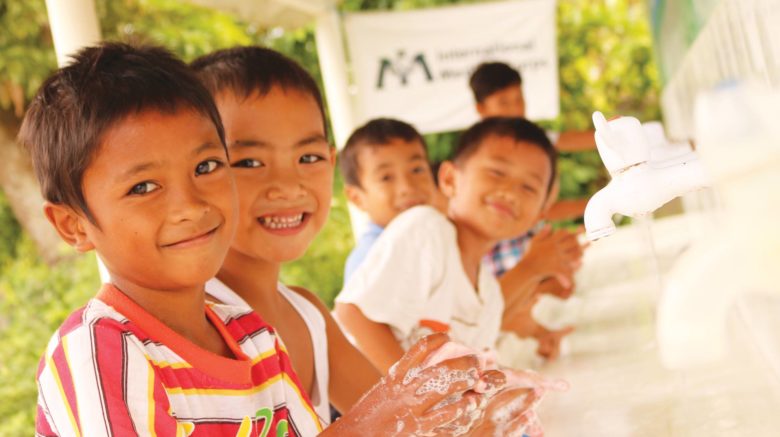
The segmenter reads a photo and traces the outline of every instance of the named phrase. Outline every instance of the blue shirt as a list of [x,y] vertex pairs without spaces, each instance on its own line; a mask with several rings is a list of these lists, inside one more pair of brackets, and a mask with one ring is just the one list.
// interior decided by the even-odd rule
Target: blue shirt
[[356,245],[350,253],[345,264],[344,283],[346,283],[351,276],[363,262],[372,247],[384,229],[371,221],[367,226],[366,230],[359,239]]

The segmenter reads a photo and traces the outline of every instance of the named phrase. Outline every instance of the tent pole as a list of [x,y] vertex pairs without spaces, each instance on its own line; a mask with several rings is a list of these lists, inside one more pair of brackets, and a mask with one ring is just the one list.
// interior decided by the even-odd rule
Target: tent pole
[[82,48],[100,42],[101,36],[94,0],[45,0],[58,63],[61,68],[71,62],[70,56]]
[[[349,93],[349,78],[344,47],[344,40],[341,30],[341,18],[336,8],[331,8],[329,11],[319,16],[316,22],[316,38],[319,61],[333,129],[334,140],[338,149],[343,148],[349,136],[355,127],[352,98]],[[368,223],[368,216],[353,205],[349,203],[349,210],[353,233],[357,238],[361,235]]]
[[332,8],[317,18],[316,23],[316,42],[320,67],[321,71],[330,114],[334,137],[337,148],[342,148],[354,127],[354,123],[351,98],[349,94],[349,79],[343,38],[341,30],[341,18],[336,8]]

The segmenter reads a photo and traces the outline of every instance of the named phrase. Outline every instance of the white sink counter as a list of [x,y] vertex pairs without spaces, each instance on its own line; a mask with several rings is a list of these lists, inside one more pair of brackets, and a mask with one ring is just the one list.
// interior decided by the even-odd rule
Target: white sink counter
[[[537,314],[551,324],[573,323],[578,329],[569,337],[565,353],[558,361],[543,365],[540,369],[544,374],[567,379],[572,387],[567,393],[550,393],[541,404],[540,415],[548,437],[603,436],[613,437],[628,436],[729,436],[780,436],[780,380],[760,354],[755,342],[737,315],[736,306],[729,321],[732,353],[722,361],[687,371],[669,371],[661,366],[655,342],[655,313],[660,287],[658,276],[654,274],[642,228],[631,226],[620,229],[615,235],[594,243],[586,253],[583,268],[578,277],[578,289],[574,299],[564,304],[550,300],[540,303]],[[690,216],[678,216],[654,222],[652,229],[661,271],[665,272],[696,235],[695,229],[703,224]]]

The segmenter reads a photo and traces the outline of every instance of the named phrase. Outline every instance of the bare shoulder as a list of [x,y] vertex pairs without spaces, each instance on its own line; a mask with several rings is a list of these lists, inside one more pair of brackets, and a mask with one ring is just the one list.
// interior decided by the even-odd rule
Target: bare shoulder
[[322,313],[326,320],[328,320],[332,318],[329,310],[318,296],[312,292],[305,288],[298,286],[293,286],[287,285],[287,289],[288,288],[306,299],[311,303]]

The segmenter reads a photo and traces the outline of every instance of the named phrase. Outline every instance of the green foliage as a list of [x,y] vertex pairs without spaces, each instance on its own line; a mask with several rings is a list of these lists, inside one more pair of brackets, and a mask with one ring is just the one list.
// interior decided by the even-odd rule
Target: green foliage
[[94,256],[82,256],[65,261],[53,268],[49,267],[40,260],[31,241],[25,236],[17,241],[15,248],[17,257],[0,265],[0,367],[0,418],[0,435],[14,436],[32,434],[37,392],[35,377],[39,359],[51,335],[68,314],[85,303],[97,290],[99,282]]
[[18,117],[22,115],[25,104],[25,98],[32,96],[46,76],[56,66],[56,62],[48,26],[48,21],[44,1],[26,1],[0,0],[0,38],[0,110],[12,110]]
[[344,265],[348,254],[354,244],[351,230],[346,198],[343,193],[343,180],[337,171],[336,182],[328,222],[310,247],[305,256],[299,260],[283,266],[281,278],[284,283],[301,286],[313,291],[330,307],[342,286]]
[[11,263],[16,256],[18,242],[22,234],[21,226],[16,219],[6,201],[4,194],[0,190],[0,269],[9,263]]

